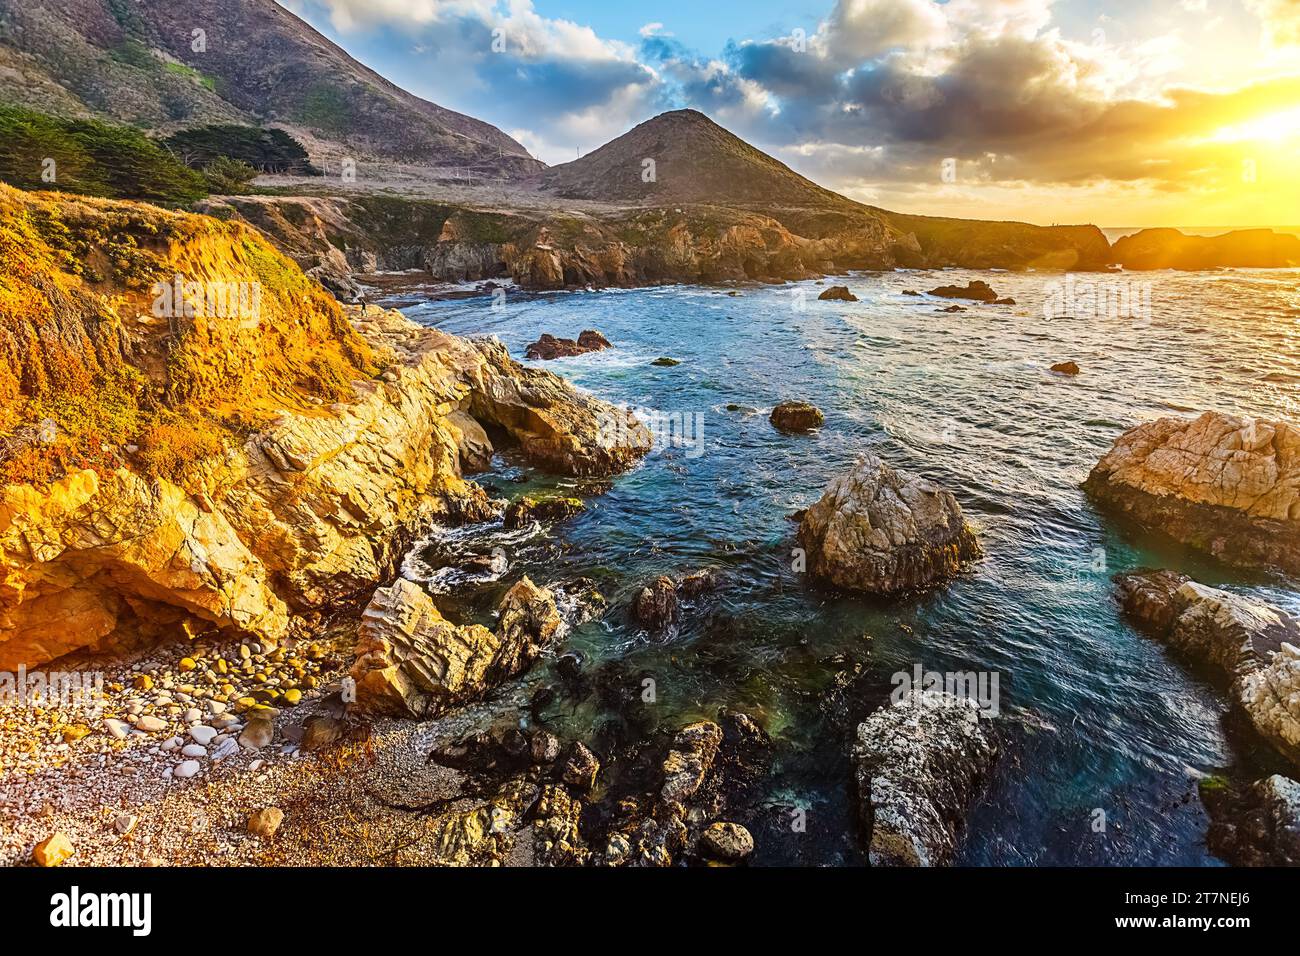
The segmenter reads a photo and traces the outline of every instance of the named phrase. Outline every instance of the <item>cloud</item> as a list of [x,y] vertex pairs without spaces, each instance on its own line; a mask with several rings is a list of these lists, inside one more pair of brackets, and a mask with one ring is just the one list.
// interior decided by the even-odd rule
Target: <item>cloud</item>
[[1246,7],[1260,18],[1265,32],[1265,37],[1270,44],[1277,47],[1292,46],[1300,46],[1300,0],[1245,0]]

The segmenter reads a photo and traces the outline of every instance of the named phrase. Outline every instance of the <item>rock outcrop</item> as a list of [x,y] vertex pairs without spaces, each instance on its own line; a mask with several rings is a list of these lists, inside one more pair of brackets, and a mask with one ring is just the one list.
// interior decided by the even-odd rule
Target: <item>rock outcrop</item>
[[1132,519],[1148,530],[1159,532],[1235,566],[1279,569],[1290,574],[1300,574],[1300,427],[1290,423],[1207,412],[1195,419],[1164,418],[1142,424],[1123,434],[1090,474],[1083,487],[1095,502]]
[[822,426],[825,420],[824,413],[813,404],[801,401],[791,401],[781,403],[774,407],[770,415],[770,423],[780,431],[791,433],[808,431]]
[[848,474],[832,481],[821,499],[804,513],[798,533],[800,543],[806,552],[807,571],[816,578],[843,589],[885,594],[922,587],[956,574],[964,564],[980,556],[980,545],[954,496],[927,479],[899,473],[872,453],[865,454]]
[[525,357],[530,360],[552,360],[560,358],[576,356],[612,348],[612,344],[600,333],[594,330],[584,330],[576,340],[571,339],[557,338],[548,333],[541,335],[537,341],[528,346]]
[[418,719],[433,718],[450,707],[478,698],[497,684],[524,671],[565,629],[552,595],[525,577],[508,592],[501,603],[496,630],[477,625],[457,626],[444,619],[428,593],[414,583],[400,578],[392,587],[379,589],[364,613],[351,675],[356,684],[356,707],[360,712]]
[[1223,268],[1284,268],[1300,265],[1300,237],[1265,229],[1234,231],[1215,237],[1189,236],[1170,228],[1144,230],[1117,240],[1112,249],[1112,261],[1123,265],[1126,270],[1203,270]]
[[832,301],[855,302],[859,301],[857,297],[845,286],[831,286],[822,292],[818,297],[819,301]]
[[999,751],[995,741],[980,720],[977,702],[941,692],[914,690],[898,701],[876,711],[858,726],[853,754],[859,803],[859,813],[871,863],[880,866],[943,866],[953,862],[967,811],[980,792]]
[[1300,782],[1276,774],[1243,788],[1232,787],[1219,779],[1204,780],[1200,789],[1202,800],[1213,820],[1205,838],[1207,845],[1213,853],[1234,866],[1300,866]]
[[[0,187],[0,268],[37,285],[18,287],[25,305],[0,317],[0,423],[20,422],[0,433],[0,464],[11,477],[0,488],[0,670],[39,664],[79,648],[110,652],[167,634],[216,630],[251,635],[271,646],[283,636],[291,616],[359,598],[389,576],[412,538],[432,522],[486,521],[499,510],[464,473],[483,466],[491,448],[483,426],[493,427],[537,466],[569,475],[608,475],[630,466],[650,448],[650,434],[631,414],[572,388],[556,375],[513,362],[500,342],[462,340],[373,307],[353,312],[351,325],[337,304],[244,226],[129,204],[36,197]],[[209,283],[260,283],[261,314],[186,314],[172,324],[150,314],[150,281],[179,273],[205,276]],[[74,401],[94,380],[129,383],[102,397],[128,409],[87,437],[54,422],[50,445],[24,419],[38,395],[48,408]],[[60,216],[135,252],[90,279],[68,273],[40,231]],[[25,348],[29,320],[62,330],[41,348]]]
[[1300,762],[1300,649],[1300,623],[1282,610],[1252,598],[1201,585],[1184,575],[1162,570],[1129,572],[1116,577],[1118,598],[1127,615],[1142,632],[1164,642],[1181,655],[1214,670],[1229,682],[1231,697],[1258,733],[1292,761]]
[[718,572],[710,567],[688,575],[675,582],[670,576],[662,575],[649,583],[638,592],[632,604],[632,617],[635,622],[653,631],[662,631],[668,629],[680,618],[682,601],[697,598],[715,589],[718,584]]
[[942,286],[929,290],[929,294],[938,297],[959,299],[976,301],[986,303],[995,303],[999,298],[998,294],[985,282],[981,280],[973,280],[963,287],[959,286]]

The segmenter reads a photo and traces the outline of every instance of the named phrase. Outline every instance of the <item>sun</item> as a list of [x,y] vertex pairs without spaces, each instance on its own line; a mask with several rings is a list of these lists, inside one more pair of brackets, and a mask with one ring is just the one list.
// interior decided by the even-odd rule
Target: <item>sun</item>
[[1256,117],[1240,123],[1221,127],[1208,137],[1211,141],[1227,143],[1253,141],[1264,141],[1276,143],[1300,137],[1300,107]]

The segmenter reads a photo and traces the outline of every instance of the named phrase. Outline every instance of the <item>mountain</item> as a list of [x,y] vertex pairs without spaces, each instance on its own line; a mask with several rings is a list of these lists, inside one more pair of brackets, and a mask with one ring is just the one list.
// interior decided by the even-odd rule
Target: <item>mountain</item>
[[719,126],[702,113],[694,110],[679,110],[659,115],[578,160],[548,169],[540,178],[540,188],[565,198],[662,204],[687,203],[776,205],[804,207],[841,207],[855,203],[802,177],[782,163]]
[[1247,268],[1281,268],[1300,265],[1300,237],[1266,229],[1240,230],[1213,237],[1189,236],[1173,228],[1145,229],[1133,235],[1121,238],[1114,245],[1112,258],[1127,269],[1136,270],[1174,269],[1181,270],[1199,270],[1228,267]]
[[198,126],[236,123],[282,127],[306,144],[314,160],[326,164],[345,158],[469,170],[482,177],[517,178],[545,168],[524,147],[492,125],[428,102],[404,91],[361,64],[293,14],[268,0],[0,0],[0,103],[12,103],[66,117],[110,119],[165,133]]
[[695,205],[722,206],[765,213],[799,236],[827,242],[841,250],[862,230],[913,238],[914,242],[891,240],[890,264],[924,267],[955,266],[970,268],[1101,268],[1109,262],[1110,246],[1103,233],[1094,226],[1043,227],[1021,222],[991,222],[900,214],[862,204],[818,185],[728,131],[698,111],[680,110],[657,116],[580,159],[545,171],[537,180],[539,188],[560,197],[661,207]]

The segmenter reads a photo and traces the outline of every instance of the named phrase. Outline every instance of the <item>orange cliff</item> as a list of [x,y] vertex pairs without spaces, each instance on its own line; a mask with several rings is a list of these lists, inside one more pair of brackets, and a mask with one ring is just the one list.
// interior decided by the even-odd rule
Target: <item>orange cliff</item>
[[138,204],[19,192],[0,187],[0,670],[43,663],[74,650],[117,651],[170,634],[227,631],[276,643],[294,621],[363,598],[387,579],[413,537],[431,522],[484,520],[500,507],[464,475],[461,456],[479,458],[488,442],[485,425],[509,437],[533,463],[565,474],[602,475],[624,470],[649,449],[650,435],[624,412],[576,391],[552,373],[521,367],[498,342],[461,340],[375,308],[345,313],[334,299],[247,226]]

